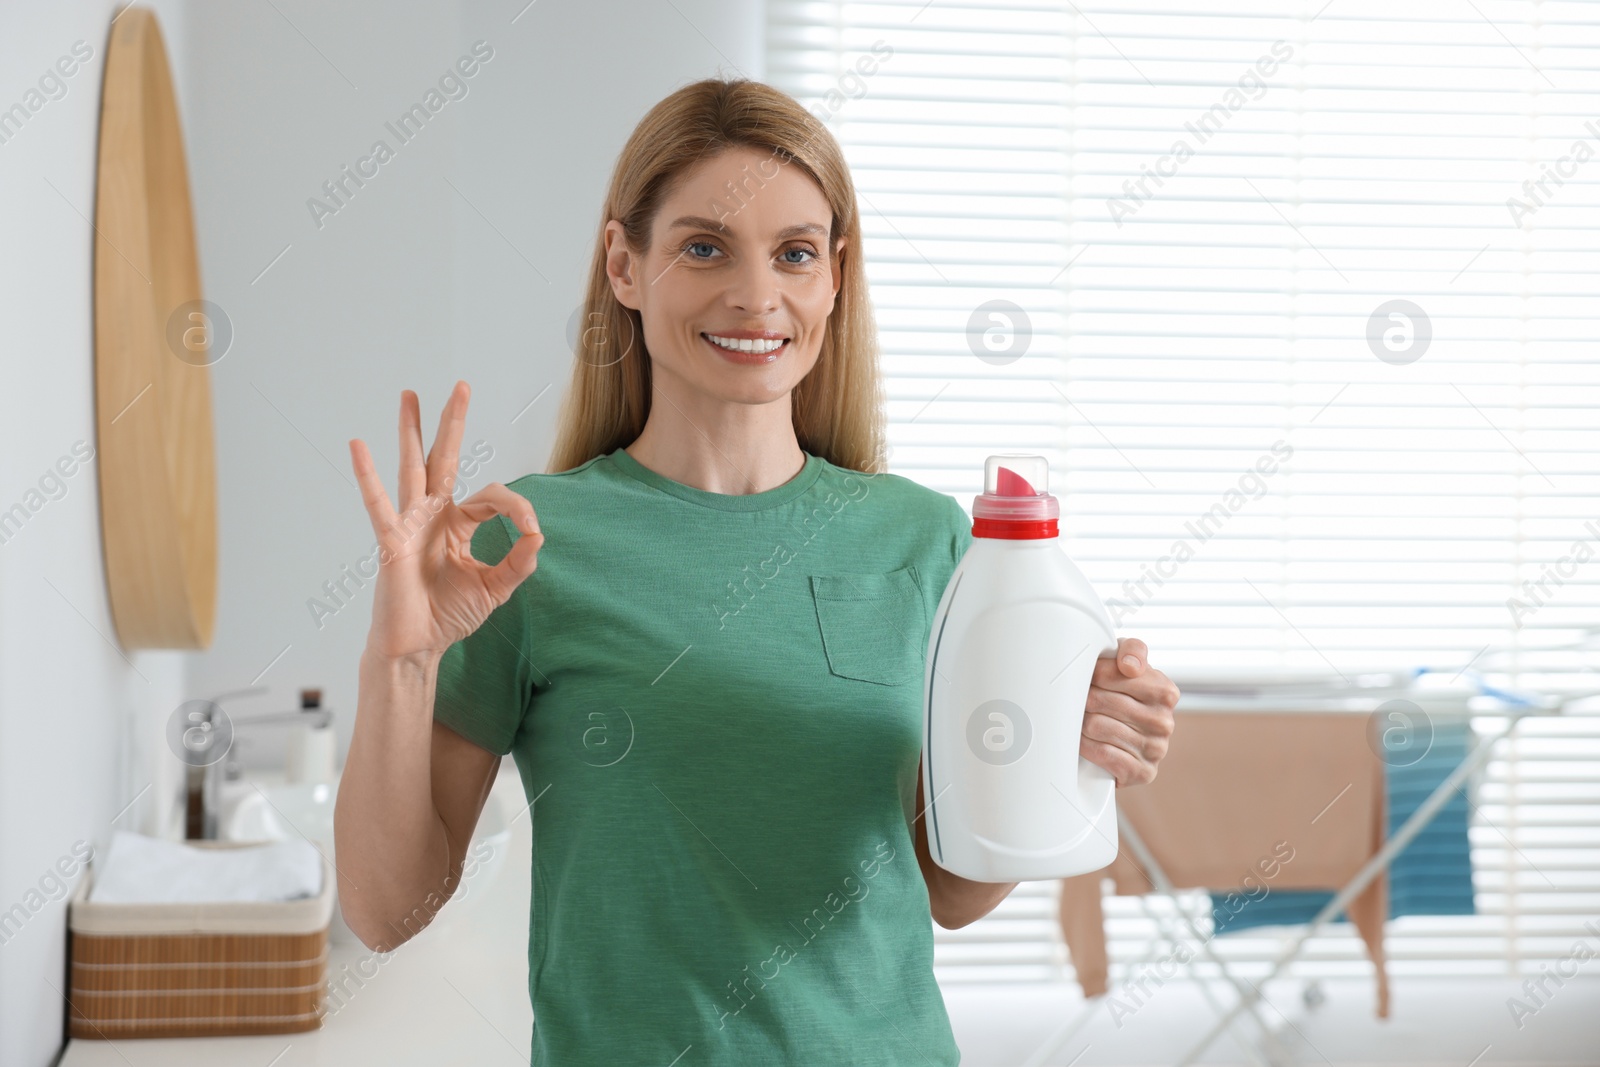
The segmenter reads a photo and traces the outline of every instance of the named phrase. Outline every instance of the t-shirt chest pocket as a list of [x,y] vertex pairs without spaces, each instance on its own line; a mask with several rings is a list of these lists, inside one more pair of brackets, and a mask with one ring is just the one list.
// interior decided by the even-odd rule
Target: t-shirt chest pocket
[[837,676],[883,685],[904,685],[920,680],[926,652],[926,609],[919,578],[913,565],[889,572],[860,572],[810,576],[811,590],[829,671]]

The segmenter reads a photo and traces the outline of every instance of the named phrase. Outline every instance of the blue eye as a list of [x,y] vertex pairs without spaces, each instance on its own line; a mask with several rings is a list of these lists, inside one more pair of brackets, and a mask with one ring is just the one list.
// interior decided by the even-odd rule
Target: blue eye
[[[695,247],[700,246],[716,249],[715,245],[706,241],[691,241],[684,245],[682,250],[686,252]],[[689,258],[709,258],[694,255],[691,253]]]
[[[793,252],[797,252],[805,254],[813,259],[817,258],[816,254],[811,249],[803,247],[797,247],[786,250],[783,254],[786,255]],[[788,261],[793,265],[803,265],[803,263],[808,261]]]

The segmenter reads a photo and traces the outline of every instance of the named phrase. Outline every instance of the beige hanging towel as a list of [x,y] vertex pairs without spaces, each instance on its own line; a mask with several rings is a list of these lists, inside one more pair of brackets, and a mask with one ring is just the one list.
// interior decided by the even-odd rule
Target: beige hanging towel
[[[1382,846],[1386,819],[1384,765],[1368,741],[1368,716],[1357,713],[1251,712],[1184,712],[1180,708],[1172,745],[1153,783],[1117,791],[1117,803],[1176,888],[1199,888],[1239,894],[1225,899],[1223,907],[1248,907],[1248,900],[1285,889],[1336,890],[1345,885]],[[1111,878],[1117,895],[1140,895],[1155,887],[1123,840],[1117,859],[1105,869],[1062,881],[1059,922],[1085,996],[1099,995],[1107,991],[1107,956],[1101,901],[1101,880]],[[1384,948],[1384,918],[1388,912],[1388,878],[1385,870],[1352,901],[1347,911],[1376,969],[1376,1015],[1388,1017],[1388,985]]]

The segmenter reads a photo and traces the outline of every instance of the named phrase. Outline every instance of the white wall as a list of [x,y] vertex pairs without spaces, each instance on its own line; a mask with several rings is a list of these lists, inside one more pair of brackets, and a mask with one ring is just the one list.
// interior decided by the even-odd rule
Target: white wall
[[[38,109],[0,147],[0,359],[0,511],[21,504],[28,517],[0,548],[0,910],[11,917],[0,926],[0,1066],[34,1067],[51,1062],[62,1040],[66,890],[81,875],[74,845],[104,847],[113,828],[153,831],[160,798],[177,787],[176,762],[165,749],[162,731],[167,715],[182,701],[185,655],[177,652],[120,652],[115,645],[101,554],[97,465],[55,467],[79,441],[96,446],[92,346],[92,228],[100,91],[112,0],[63,0],[50,4],[8,4],[0,13],[0,109],[31,102]],[[193,81],[183,62],[182,3],[152,4],[164,26],[183,117],[191,114]],[[30,102],[25,96],[80,39],[93,53],[87,62]],[[50,473],[70,469],[73,475],[55,482]]]
[[[429,443],[443,398],[459,376],[476,390],[464,444],[483,440],[494,452],[470,487],[543,469],[569,364],[564,328],[580,296],[607,178],[627,133],[653,103],[685,82],[719,73],[762,76],[762,5],[744,0],[675,0],[674,4],[494,2],[202,4],[158,3],[185,126],[205,296],[226,310],[236,339],[213,369],[221,556],[217,638],[205,653],[119,653],[105,595],[94,466],[77,472],[0,551],[0,910],[22,902],[79,839],[104,847],[113,826],[158,833],[180,779],[162,731],[181,701],[259,682],[271,692],[227,706],[240,714],[291,707],[301,686],[320,686],[336,713],[342,759],[354,713],[356,664],[370,618],[370,583],[341,607],[321,589],[369,552],[374,541],[349,469],[347,439],[365,438],[393,490],[399,390],[418,390]],[[78,439],[94,444],[90,234],[101,66],[114,0],[61,0],[0,7],[0,107],[9,107],[80,37],[96,55],[0,152],[0,321],[5,328],[0,387],[0,510],[20,501]],[[0,948],[0,1067],[39,1067],[54,1058],[62,1031],[65,907],[49,899]],[[494,57],[404,146],[385,128],[481,39]],[[319,228],[306,203],[382,138],[395,154]],[[274,741],[244,737],[239,745],[247,764],[279,759]],[[338,611],[319,628],[306,603],[318,595]]]

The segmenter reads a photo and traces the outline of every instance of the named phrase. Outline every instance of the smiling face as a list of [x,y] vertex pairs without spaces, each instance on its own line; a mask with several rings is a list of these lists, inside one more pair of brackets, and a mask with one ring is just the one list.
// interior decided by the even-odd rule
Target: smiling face
[[767,151],[738,147],[699,162],[679,180],[653,220],[650,250],[641,258],[627,249],[620,221],[609,221],[605,233],[608,275],[619,302],[639,312],[655,379],[673,378],[709,400],[751,404],[770,403],[787,395],[815,365],[841,280],[843,237],[831,250],[827,244],[832,213],[820,187],[801,168],[783,165]]

